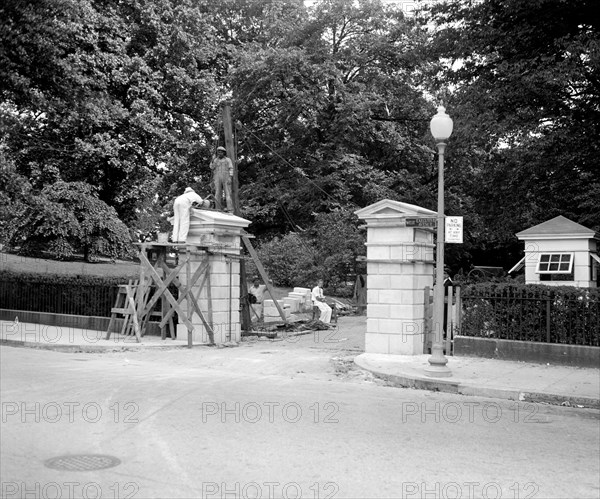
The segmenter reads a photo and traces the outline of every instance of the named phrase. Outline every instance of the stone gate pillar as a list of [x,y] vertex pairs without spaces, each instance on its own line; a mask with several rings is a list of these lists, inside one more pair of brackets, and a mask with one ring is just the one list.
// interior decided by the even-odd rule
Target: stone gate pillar
[[436,212],[410,204],[391,200],[383,200],[355,212],[359,218],[365,220],[367,225],[367,312],[366,353],[377,353],[413,355],[423,354],[425,323],[424,290],[426,286],[433,287],[434,275],[434,249],[433,228],[410,226],[414,223],[425,224],[429,221],[410,220],[407,227],[407,219],[426,219],[436,216]]
[[[240,272],[241,236],[244,230],[251,222],[235,215],[216,211],[192,209],[187,243],[193,252],[190,272],[192,276],[201,264],[208,261],[210,270],[209,275],[210,286],[206,283],[198,295],[198,289],[203,279],[198,279],[193,293],[198,296],[197,304],[207,319],[213,326],[215,343],[220,344],[230,341],[239,342],[241,337],[240,304]],[[194,327],[192,343],[208,343],[208,335],[205,327],[199,316],[194,312],[191,321]],[[185,325],[180,323],[177,327],[177,338],[187,338],[188,331]],[[187,284],[187,274],[182,270],[178,276],[183,285]],[[183,301],[182,310],[187,313],[187,302]],[[211,305],[209,318],[209,300]],[[209,250],[201,250],[205,246]],[[195,251],[194,245],[199,246]]]

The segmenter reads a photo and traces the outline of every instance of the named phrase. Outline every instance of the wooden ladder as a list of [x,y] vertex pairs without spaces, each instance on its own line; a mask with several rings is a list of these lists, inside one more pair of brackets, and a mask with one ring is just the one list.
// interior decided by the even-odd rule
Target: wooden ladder
[[114,325],[118,315],[122,315],[124,317],[120,333],[122,335],[130,335],[135,334],[137,341],[141,342],[141,334],[140,327],[138,322],[136,306],[136,295],[139,289],[139,281],[135,281],[129,280],[128,284],[124,285],[120,285],[114,307],[111,310],[111,316],[107,331],[106,339],[109,339]]

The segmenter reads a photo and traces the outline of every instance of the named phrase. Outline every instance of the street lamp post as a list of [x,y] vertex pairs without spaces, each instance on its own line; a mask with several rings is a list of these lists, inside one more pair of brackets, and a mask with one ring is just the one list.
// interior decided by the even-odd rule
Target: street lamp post
[[428,361],[430,365],[425,369],[425,373],[430,376],[447,377],[453,375],[447,365],[448,361],[443,352],[444,283],[444,247],[445,227],[444,204],[444,153],[446,145],[445,141],[452,135],[453,125],[452,119],[447,115],[443,106],[439,106],[437,114],[432,119],[430,123],[430,130],[437,144],[439,156],[438,177],[437,235],[436,258],[436,280],[434,288],[434,303],[433,318],[434,336],[431,355]]

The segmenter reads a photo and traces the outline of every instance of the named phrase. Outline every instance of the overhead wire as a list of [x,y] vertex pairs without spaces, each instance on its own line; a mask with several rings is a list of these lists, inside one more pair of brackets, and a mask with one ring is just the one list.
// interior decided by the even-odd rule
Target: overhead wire
[[302,175],[306,180],[323,193],[337,203],[341,202],[333,196],[322,188],[305,174],[300,168],[293,165],[285,158],[278,153],[273,149],[264,141],[258,136],[239,122],[238,122],[241,127],[259,141],[266,147],[275,155],[288,165],[295,171]]
[[[284,216],[290,224],[293,229],[297,232],[304,232],[304,230],[296,224],[289,213],[289,212],[279,197],[276,197],[276,200]],[[314,257],[312,258],[317,258],[317,253],[316,249],[308,245],[304,239],[301,236],[299,239],[300,243],[305,249],[308,252]],[[266,182],[271,185],[272,190],[276,188],[275,183],[270,179],[265,177]],[[255,151],[250,143],[247,144],[253,154],[256,155]]]
[[[276,197],[276,200],[280,207],[285,217],[290,224],[292,228],[296,231],[302,232],[304,230],[293,221],[291,216],[279,197]],[[271,188],[275,189],[276,186],[272,180],[266,177],[263,178],[269,183]],[[256,154],[250,143],[248,145],[253,153]]]

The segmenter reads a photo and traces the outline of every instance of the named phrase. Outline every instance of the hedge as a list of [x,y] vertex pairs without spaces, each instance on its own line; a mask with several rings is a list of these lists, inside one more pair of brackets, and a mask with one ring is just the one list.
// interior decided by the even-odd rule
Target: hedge
[[118,285],[127,283],[129,279],[135,279],[139,276],[123,277],[103,276],[43,274],[18,273],[7,271],[0,271],[0,307],[4,309],[23,310],[39,312],[91,316],[110,316],[110,310],[114,305],[118,290]]

